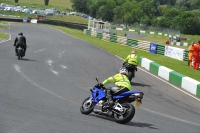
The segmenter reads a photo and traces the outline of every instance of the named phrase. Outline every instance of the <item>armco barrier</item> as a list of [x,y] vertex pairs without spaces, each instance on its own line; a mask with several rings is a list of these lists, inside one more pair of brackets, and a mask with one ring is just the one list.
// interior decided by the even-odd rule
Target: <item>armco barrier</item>
[[[37,23],[48,24],[59,26],[64,26],[69,28],[82,30],[87,29],[87,25],[75,23],[67,22],[60,21],[54,20],[38,20]],[[15,22],[23,22],[23,19],[15,18],[0,18],[0,21],[4,21]]]
[[138,64],[142,67],[154,74],[162,78],[179,87],[199,97],[200,97],[200,82],[184,75],[179,73],[164,66],[162,66],[148,59],[143,57],[139,57],[139,62]]
[[15,22],[23,22],[23,19],[15,18],[0,18],[0,21],[4,21]]
[[60,21],[52,20],[38,20],[37,23],[48,24],[59,26],[64,26],[72,29],[76,29],[83,30],[87,28],[87,25],[85,25],[74,23]]

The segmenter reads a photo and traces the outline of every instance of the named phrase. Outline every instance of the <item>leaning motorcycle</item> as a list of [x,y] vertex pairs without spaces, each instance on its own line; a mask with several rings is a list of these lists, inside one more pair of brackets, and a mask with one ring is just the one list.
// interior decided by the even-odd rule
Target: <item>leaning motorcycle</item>
[[22,59],[24,53],[24,49],[20,46],[17,48],[17,52],[18,60]]
[[125,67],[128,71],[128,78],[131,83],[132,78],[136,77],[135,76],[135,73],[137,69],[137,66],[128,64],[127,62],[125,65],[124,63],[122,67]]
[[[103,115],[109,117],[114,118],[117,123],[124,124],[129,122],[130,121],[131,121],[135,114],[135,108],[131,103],[135,101],[137,106],[140,107],[140,105],[141,105],[144,93],[140,91],[135,91],[137,90],[125,92],[121,94],[113,96],[113,101],[114,99],[115,104],[113,107],[109,107],[108,105],[108,101],[106,97],[105,90],[105,88],[101,88],[95,85],[90,91],[91,91],[91,93],[90,97],[86,98],[82,103],[80,110],[82,114],[86,114],[87,115],[93,112],[96,114],[101,115]],[[98,78],[96,78],[96,79],[98,83]]]

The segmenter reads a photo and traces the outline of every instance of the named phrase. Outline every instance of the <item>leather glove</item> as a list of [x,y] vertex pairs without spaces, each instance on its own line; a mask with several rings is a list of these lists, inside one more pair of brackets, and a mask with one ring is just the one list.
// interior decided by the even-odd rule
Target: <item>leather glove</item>
[[138,70],[136,66],[135,70],[137,71]]
[[15,44],[12,46],[17,46]]
[[125,63],[122,64],[125,65]]
[[105,86],[101,83],[94,85],[99,88],[103,88]]

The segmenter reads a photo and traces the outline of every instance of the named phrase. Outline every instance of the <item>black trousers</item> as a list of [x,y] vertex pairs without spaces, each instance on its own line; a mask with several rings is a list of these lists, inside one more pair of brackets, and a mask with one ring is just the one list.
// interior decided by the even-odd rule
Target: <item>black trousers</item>
[[129,89],[124,87],[109,87],[108,89],[107,87],[106,94],[108,101],[111,101],[109,102],[113,101],[112,96],[115,95],[121,94],[121,93],[129,91]]

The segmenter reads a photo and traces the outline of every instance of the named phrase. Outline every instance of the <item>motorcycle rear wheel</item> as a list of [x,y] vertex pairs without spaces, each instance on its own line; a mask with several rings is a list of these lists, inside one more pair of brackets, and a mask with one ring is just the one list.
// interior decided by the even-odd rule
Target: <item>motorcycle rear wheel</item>
[[81,113],[87,115],[91,113],[92,111],[93,113],[94,103],[95,102],[91,101],[90,97],[86,98],[82,103],[80,109]]
[[128,78],[130,82],[131,82],[131,81],[134,76],[134,72],[131,72],[131,70],[128,74]]
[[122,103],[121,106],[125,109],[127,110],[121,115],[115,113],[114,116],[114,118],[117,123],[124,124],[129,122],[130,121],[131,121],[135,114],[135,108],[132,104],[128,103]]

